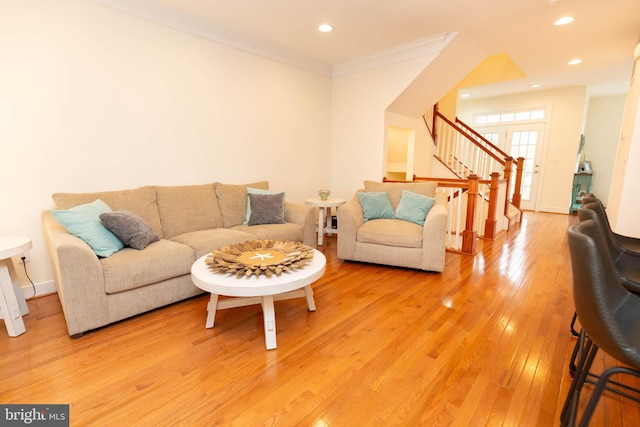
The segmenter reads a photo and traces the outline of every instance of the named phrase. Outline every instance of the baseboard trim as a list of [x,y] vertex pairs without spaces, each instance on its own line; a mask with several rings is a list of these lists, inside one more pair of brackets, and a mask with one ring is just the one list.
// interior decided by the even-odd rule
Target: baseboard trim
[[539,210],[539,211],[543,212],[552,213],[565,214],[569,214],[569,208],[561,208],[549,206],[541,206]]
[[[25,299],[30,299],[34,297],[38,297],[50,294],[57,293],[54,281],[46,281],[37,283],[24,287],[23,285],[22,289]],[[34,288],[35,290],[35,296],[34,293]]]

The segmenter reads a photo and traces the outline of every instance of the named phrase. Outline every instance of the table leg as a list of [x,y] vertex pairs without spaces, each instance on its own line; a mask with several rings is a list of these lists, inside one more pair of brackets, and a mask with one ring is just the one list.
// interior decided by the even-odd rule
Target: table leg
[[210,295],[210,299],[207,307],[208,313],[206,321],[206,328],[210,328],[214,327],[215,317],[217,309],[218,299],[218,295],[213,293]]
[[326,234],[330,234],[332,230],[331,223],[332,222],[331,207],[327,207],[325,211],[326,223],[325,228],[325,232]]
[[25,300],[23,291],[20,283],[18,277],[16,270],[15,272],[14,264],[11,259],[6,259],[6,265],[13,284],[13,288],[15,292],[16,299],[21,313],[23,316],[29,314],[29,310]]
[[318,220],[318,245],[323,245],[323,239],[325,228],[325,219],[324,221],[325,208],[323,207],[319,207]]
[[304,290],[307,302],[309,312],[310,311],[316,311],[315,301],[314,300],[313,291],[310,285],[304,286]]
[[0,307],[7,331],[9,336],[15,337],[20,335],[26,331],[22,315],[24,310],[28,313],[25,302],[22,308],[19,300],[25,300],[16,277],[15,283],[11,276],[9,268],[14,269],[7,264],[11,262],[10,258],[5,260],[0,260]]
[[268,295],[266,296],[262,296],[261,300],[264,319],[265,338],[266,350],[274,349],[277,347],[276,338],[276,334],[275,313],[273,295]]

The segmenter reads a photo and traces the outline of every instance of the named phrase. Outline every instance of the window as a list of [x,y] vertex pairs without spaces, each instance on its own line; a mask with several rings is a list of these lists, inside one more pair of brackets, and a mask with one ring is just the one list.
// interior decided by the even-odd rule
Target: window
[[501,123],[517,122],[521,121],[540,120],[544,119],[544,110],[538,109],[539,110],[515,111],[498,113],[482,114],[476,116],[476,124],[481,125]]

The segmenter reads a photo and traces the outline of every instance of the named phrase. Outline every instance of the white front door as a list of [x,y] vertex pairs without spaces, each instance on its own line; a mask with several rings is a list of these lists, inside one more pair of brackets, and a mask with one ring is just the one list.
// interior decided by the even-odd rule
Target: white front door
[[516,160],[520,157],[524,157],[524,167],[522,179],[521,196],[521,209],[530,210],[536,210],[537,194],[538,185],[540,177],[540,168],[545,131],[545,125],[541,123],[534,124],[508,125],[506,133],[506,151]]
[[[521,191],[521,208],[527,210],[536,210],[537,192],[540,175],[540,168],[545,131],[545,123],[532,123],[530,124],[516,124],[510,125],[478,128],[478,130],[481,134],[495,145],[502,149],[516,160],[520,157],[525,157]],[[515,180],[515,170],[513,170],[514,178],[512,184]],[[511,188],[510,196],[514,190]]]

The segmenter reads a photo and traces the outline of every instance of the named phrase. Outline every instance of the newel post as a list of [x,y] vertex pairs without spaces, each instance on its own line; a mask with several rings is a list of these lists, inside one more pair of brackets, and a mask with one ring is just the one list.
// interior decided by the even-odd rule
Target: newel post
[[513,157],[509,156],[508,156],[506,157],[505,157],[504,178],[508,183],[511,178],[512,169],[513,165]]
[[512,204],[519,209],[521,202],[521,194],[522,178],[524,167],[524,161],[525,161],[524,157],[519,157],[517,161],[516,172],[516,177],[514,191],[512,200]]
[[487,218],[485,222],[484,237],[486,238],[495,239],[497,230],[497,219],[496,217],[498,196],[499,182],[499,172],[493,172],[490,174],[491,178],[489,195],[488,208],[488,213]]
[[476,201],[478,194],[479,182],[479,178],[476,174],[472,174],[467,177],[468,181],[467,201],[465,229],[462,233],[462,253],[475,254],[476,242],[476,235],[474,222],[475,220],[475,210],[477,201]]

